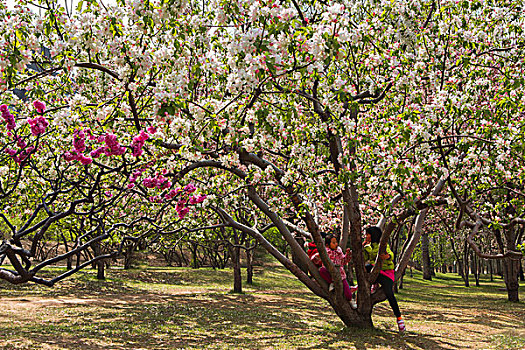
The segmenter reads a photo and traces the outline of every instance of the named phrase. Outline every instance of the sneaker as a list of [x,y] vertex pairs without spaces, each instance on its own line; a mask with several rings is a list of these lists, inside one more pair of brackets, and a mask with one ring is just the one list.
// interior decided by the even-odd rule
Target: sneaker
[[352,298],[349,302],[352,309],[355,309],[353,310],[357,309],[357,304],[355,300],[353,299]]
[[397,322],[399,330],[400,333],[404,333],[406,329],[404,321],[401,317],[400,319],[397,320]]
[[379,286],[380,285],[376,283],[372,285],[371,288],[371,294],[373,294],[378,290]]
[[332,292],[335,288],[335,287],[333,283],[330,283],[329,288],[329,292]]

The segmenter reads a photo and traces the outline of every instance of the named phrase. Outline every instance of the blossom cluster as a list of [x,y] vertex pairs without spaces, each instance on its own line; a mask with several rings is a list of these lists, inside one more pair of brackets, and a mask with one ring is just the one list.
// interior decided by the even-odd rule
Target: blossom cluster
[[[20,165],[36,151],[36,146],[28,146],[24,138],[19,135],[14,134],[9,131],[6,135],[13,136],[19,149],[18,151],[11,148],[6,148],[4,152],[11,156],[16,163]],[[33,119],[29,118],[28,123],[30,127],[32,135],[37,136],[44,133],[49,123],[44,116],[38,116]],[[0,108],[1,113],[4,120],[7,124],[7,130],[14,130],[16,126],[14,116],[9,111],[8,105],[2,104]],[[38,113],[42,113],[46,110],[45,104],[39,101],[34,101],[33,104]]]
[[15,126],[16,126],[14,116],[10,113],[8,108],[6,104],[0,106],[0,110],[2,114],[2,117],[7,124],[7,129],[10,130],[14,130]]
[[[116,156],[123,155],[126,151],[126,147],[122,146],[119,142],[116,135],[112,133],[108,133],[95,137],[92,133],[90,129],[76,129],[73,135],[73,149],[64,153],[64,159],[69,162],[74,160],[78,160],[84,165],[92,163],[93,159],[97,158],[104,154],[107,156]],[[149,139],[149,135],[146,132],[142,131],[133,138],[131,147],[133,156],[138,157],[142,154],[145,141]],[[101,143],[104,142],[104,144],[92,150],[89,157],[83,154],[86,149],[86,132],[89,136],[90,140]],[[155,132],[155,130],[150,131]]]

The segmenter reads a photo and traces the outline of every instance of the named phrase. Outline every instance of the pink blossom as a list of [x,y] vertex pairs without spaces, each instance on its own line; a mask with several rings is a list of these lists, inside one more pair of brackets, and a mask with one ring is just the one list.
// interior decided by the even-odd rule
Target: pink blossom
[[143,179],[143,185],[147,188],[155,188],[157,185],[157,179],[148,177],[148,178]]
[[0,108],[1,113],[2,111],[2,116],[7,124],[7,127],[5,127],[9,130],[14,130],[15,126],[16,126],[14,117],[9,111],[8,107],[5,105],[1,105]]
[[134,137],[131,145],[132,151],[133,156],[138,157],[142,155],[143,151],[142,149],[146,140],[150,137],[142,130],[139,134]]
[[206,195],[200,195],[195,197],[193,196],[189,198],[189,204],[196,204],[201,203],[206,199]]
[[84,165],[87,165],[92,163],[93,161],[93,159],[82,154],[80,154],[77,159]]
[[156,195],[157,196],[153,196],[149,197],[149,201],[153,203],[162,203],[162,198],[160,196]]
[[13,157],[14,160],[19,164],[21,164],[24,160],[28,159],[35,149],[35,147],[34,146],[30,146],[21,151],[18,155]]
[[193,193],[196,189],[196,188],[193,184],[189,184],[184,187],[184,190],[189,193]]
[[157,177],[157,187],[162,190],[166,189],[167,188],[171,187],[171,182],[166,178],[161,175]]
[[17,136],[15,137],[17,141],[17,146],[20,148],[25,148],[27,145],[27,143],[20,137]]
[[141,130],[140,134],[137,135],[139,141],[147,141],[149,139],[149,135],[142,130]]
[[157,132],[157,128],[152,126],[150,126],[147,128],[147,132],[151,134],[155,134]]
[[74,138],[73,142],[74,148],[77,152],[81,153],[85,151],[86,148],[85,143],[85,134],[83,130],[82,129],[78,130],[77,128],[74,133]]
[[175,197],[180,191],[177,191],[181,189],[176,190],[178,189],[173,189],[168,192],[165,197],[169,200]]
[[129,183],[127,186],[128,189],[131,189],[135,187],[135,184],[133,183]]
[[177,203],[177,204],[175,208],[176,211],[179,212],[185,208],[185,203],[186,205],[187,201],[186,199],[180,199]]
[[43,116],[39,116],[33,119],[28,119],[28,123],[31,127],[31,133],[35,136],[37,136],[44,133],[46,128],[49,124],[49,122]]
[[42,113],[45,111],[46,107],[44,103],[40,101],[37,100],[33,102],[33,105],[37,111],[37,112]]
[[187,207],[184,208],[178,212],[178,215],[180,219],[184,219],[184,218],[188,213],[190,209]]
[[120,146],[119,142],[117,140],[117,136],[113,134],[106,134],[105,138],[104,140],[107,146],[107,147],[104,152],[105,154],[109,156],[114,155],[120,155],[124,154],[126,150],[125,147]]
[[77,154],[73,153],[68,151],[63,154],[64,159],[68,162],[70,162],[77,159]]
[[5,153],[10,154],[8,155],[13,156],[18,152],[15,150],[10,148],[6,148],[5,151]]
[[90,154],[93,158],[97,158],[103,153],[106,148],[104,147],[100,147],[90,152]]

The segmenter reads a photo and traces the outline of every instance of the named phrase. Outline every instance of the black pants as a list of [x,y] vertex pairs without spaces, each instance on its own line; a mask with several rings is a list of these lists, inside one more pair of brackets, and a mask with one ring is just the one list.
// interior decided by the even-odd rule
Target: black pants
[[[394,281],[387,277],[381,274],[380,273],[374,283],[379,283],[381,286],[394,313],[396,317],[401,317],[401,313],[395,296],[393,290]],[[368,272],[372,271],[373,265],[367,264],[365,267]]]

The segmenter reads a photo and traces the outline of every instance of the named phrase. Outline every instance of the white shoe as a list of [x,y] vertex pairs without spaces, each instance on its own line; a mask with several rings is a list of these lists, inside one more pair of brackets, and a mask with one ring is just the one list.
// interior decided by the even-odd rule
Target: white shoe
[[355,309],[353,310],[357,309],[357,304],[355,300],[353,299],[352,298],[349,302],[352,309]]
[[329,288],[329,292],[332,292],[335,288],[335,287],[333,283],[330,283]]

